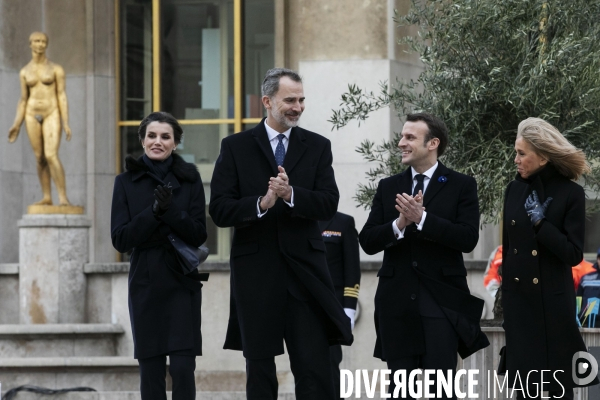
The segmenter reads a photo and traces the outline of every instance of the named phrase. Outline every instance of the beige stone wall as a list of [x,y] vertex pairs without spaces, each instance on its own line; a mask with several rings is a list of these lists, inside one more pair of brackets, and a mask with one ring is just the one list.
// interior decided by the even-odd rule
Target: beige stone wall
[[411,0],[354,0],[334,1],[312,0],[276,0],[277,64],[297,69],[300,61],[346,60],[393,59],[412,64],[419,64],[418,55],[406,53],[407,46],[398,44],[398,39],[403,35],[416,33],[416,28],[398,28],[398,24],[393,20],[396,15],[403,15],[408,12]]
[[[41,191],[36,171],[35,159],[24,126],[17,141],[9,146],[6,137],[13,122],[20,93],[18,72],[32,58],[27,39],[33,31],[43,31],[49,35],[48,59],[63,66],[66,73],[66,89],[69,105],[69,118],[73,136],[71,142],[62,141],[59,154],[65,170],[69,200],[74,204],[85,206],[85,213],[93,220],[93,226],[90,235],[90,260],[113,261],[116,254],[110,242],[110,196],[115,173],[115,123],[114,0],[0,0],[0,130],[0,186],[12,188],[0,194],[0,246],[1,262],[18,262],[18,232],[16,223],[26,211],[28,205],[40,199]],[[53,186],[53,194],[56,202],[56,193]]]
[[392,26],[394,37],[394,58],[397,60],[416,65],[421,65],[419,55],[410,51],[409,47],[405,45],[400,45],[398,42],[401,38],[410,35],[416,35],[418,30],[415,26],[407,27],[398,27],[398,23],[393,21],[396,15],[402,16],[407,14],[410,8],[411,3],[410,0],[393,0],[393,5],[394,11],[390,12],[393,26]]
[[[40,29],[42,17],[42,10],[39,6],[40,0],[28,0],[16,1],[0,0],[0,68],[18,70],[30,60],[30,53],[22,51],[22,44],[27,44],[30,33]],[[26,12],[18,12],[23,9]]]
[[72,74],[79,75],[87,72],[86,57],[87,52],[86,17],[86,7],[89,7],[92,3],[79,0],[63,0],[59,1],[45,2],[44,15],[45,30],[50,38],[48,51],[48,55],[51,60],[63,65],[66,74]]
[[287,24],[288,63],[289,67],[297,69],[299,60],[379,59],[387,58],[387,12],[388,0],[356,0],[334,1],[310,0],[296,0],[287,2],[286,16]]
[[49,47],[47,53],[49,59],[63,66],[67,74],[80,74],[85,72],[86,37],[85,33],[86,13],[86,6],[89,2],[78,0],[66,0],[47,2],[40,0],[21,0],[17,1],[3,0],[0,4],[0,42],[1,52],[0,65],[9,69],[20,70],[31,58],[28,46],[28,37],[34,31],[44,31],[50,38]]

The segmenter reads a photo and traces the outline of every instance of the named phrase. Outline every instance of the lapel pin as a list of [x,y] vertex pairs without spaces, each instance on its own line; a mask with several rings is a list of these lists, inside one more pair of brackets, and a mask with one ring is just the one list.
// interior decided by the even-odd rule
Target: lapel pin
[[444,176],[440,176],[438,179],[438,182],[443,183],[445,183],[447,180],[448,179]]

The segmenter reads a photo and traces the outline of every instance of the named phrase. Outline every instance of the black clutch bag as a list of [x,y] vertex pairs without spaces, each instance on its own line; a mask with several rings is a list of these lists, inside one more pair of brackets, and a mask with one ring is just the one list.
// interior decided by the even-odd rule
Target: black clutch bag
[[203,245],[199,247],[190,246],[175,234],[171,232],[168,236],[169,241],[176,251],[177,258],[185,276],[197,272],[198,266],[206,260],[209,254],[209,248]]

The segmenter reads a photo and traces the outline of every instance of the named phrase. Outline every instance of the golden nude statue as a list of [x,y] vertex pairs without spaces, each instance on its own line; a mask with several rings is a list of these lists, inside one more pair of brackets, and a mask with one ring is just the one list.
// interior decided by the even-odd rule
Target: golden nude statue
[[[43,194],[43,198],[32,206],[52,206],[51,185],[51,178],[57,188],[60,208],[66,213],[78,213],[64,209],[71,204],[67,198],[64,169],[58,157],[58,152],[63,128],[68,142],[71,138],[71,131],[68,121],[68,107],[65,89],[65,74],[63,68],[47,59],[46,54],[49,39],[45,33],[35,32],[30,35],[29,42],[32,53],[32,60],[22,68],[19,75],[21,87],[21,96],[17,106],[16,116],[14,122],[9,131],[9,142],[13,143],[18,137],[21,124],[25,119],[25,125],[37,162],[37,170]],[[30,205],[29,213],[41,213],[33,211]]]

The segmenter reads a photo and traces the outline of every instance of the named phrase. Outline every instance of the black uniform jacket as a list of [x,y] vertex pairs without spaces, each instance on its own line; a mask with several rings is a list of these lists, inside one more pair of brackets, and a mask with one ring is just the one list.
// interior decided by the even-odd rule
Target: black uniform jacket
[[358,236],[355,226],[354,217],[340,212],[337,212],[333,218],[327,221],[320,221],[319,224],[323,240],[325,243],[327,251],[327,262],[337,297],[344,308],[356,309],[360,285],[360,279],[361,275]]
[[375,298],[375,326],[377,335],[374,356],[386,361],[425,353],[425,343],[418,302],[420,284],[424,285],[456,329],[459,339],[458,351],[463,358],[490,344],[479,326],[484,301],[470,295],[462,253],[470,252],[477,245],[479,217],[476,183],[474,179],[451,170],[439,163],[424,194],[424,205],[428,214],[420,232],[413,223],[406,227],[403,239],[397,240],[391,225],[398,216],[395,206],[396,194],[412,193],[412,174],[410,168],[399,174],[380,181],[369,217],[359,236],[361,246],[368,255],[384,251],[383,264],[378,273],[379,282]]
[[148,168],[140,157],[137,161],[129,156],[126,160],[126,171],[115,178],[111,215],[111,234],[113,246],[121,253],[131,251],[129,279],[129,310],[133,333],[135,358],[145,358],[180,350],[189,350],[190,354],[201,355],[200,311],[201,303],[201,283],[192,277],[184,276],[177,262],[173,248],[165,236],[172,231],[190,245],[199,246],[206,241],[205,197],[200,175],[193,164],[187,163],[174,153],[170,171],[164,179],[164,183],[170,182],[173,193],[172,202],[168,210],[161,217],[155,217],[152,211],[154,189],[163,182],[148,173]]
[[264,358],[283,354],[283,337],[288,280],[297,280],[322,311],[323,319],[331,343],[351,344],[352,338],[349,319],[336,299],[326,263],[325,248],[317,220],[329,220],[336,212],[339,196],[334,176],[330,141],[315,133],[299,128],[292,128],[284,165],[294,192],[294,207],[290,208],[281,198],[261,219],[257,215],[257,199],[266,193],[270,177],[277,176],[278,171],[263,121],[254,128],[223,139],[211,182],[211,197],[209,212],[216,225],[222,227],[235,227],[230,259],[232,300],[225,349],[243,350],[245,358]]
[[[534,370],[564,370],[556,375],[564,387],[569,388],[576,386],[572,378],[572,358],[576,352],[586,350],[576,322],[576,306],[571,267],[580,263],[583,258],[585,215],[585,194],[581,186],[559,174],[551,163],[526,181],[519,176],[508,185],[505,195],[503,225],[503,265],[502,298],[504,313],[504,327],[506,334],[506,365],[509,376],[508,381],[511,385],[518,370],[524,385],[527,372]],[[525,200],[535,189],[542,203],[549,197],[553,198],[547,210],[545,219],[536,233],[524,208]],[[546,384],[544,390],[562,390],[550,373],[546,373],[544,377]],[[530,378],[530,382],[540,382],[540,375]]]

